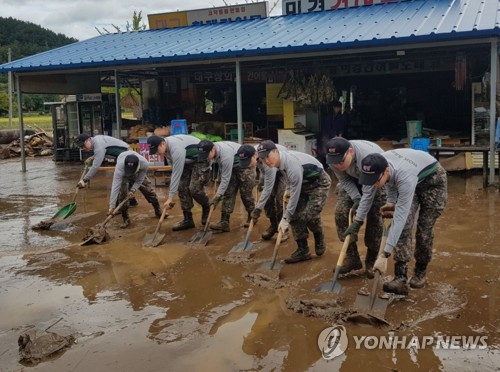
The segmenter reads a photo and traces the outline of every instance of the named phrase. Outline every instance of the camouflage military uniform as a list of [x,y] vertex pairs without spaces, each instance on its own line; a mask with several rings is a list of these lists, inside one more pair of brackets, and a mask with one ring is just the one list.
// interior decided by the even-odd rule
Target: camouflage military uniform
[[314,235],[323,234],[323,230],[321,217],[321,213],[326,203],[331,184],[331,179],[325,171],[322,171],[321,175],[316,181],[309,183],[305,182],[302,184],[301,191],[298,203],[290,222],[295,239],[296,240],[307,239],[308,235],[308,228]]
[[[148,177],[146,177],[138,190],[142,193],[146,200],[153,205],[158,204],[158,199],[156,194]],[[128,194],[130,189],[133,185],[135,181],[136,175],[131,177],[124,177],[122,180],[120,191],[117,203],[117,206]],[[127,201],[120,211],[124,214],[128,210],[129,204]]]
[[[384,189],[379,189],[376,193],[373,203],[367,215],[366,227],[364,241],[369,252],[373,252],[371,257],[376,257],[380,246],[383,229],[383,221],[379,211],[386,201],[386,194]],[[341,241],[344,241],[344,234],[349,224],[348,220],[349,212],[353,204],[353,201],[344,189],[339,183],[336,188],[337,201],[335,211],[335,220],[338,236]],[[353,257],[358,255],[357,242],[350,242],[346,255],[349,257]]]
[[272,192],[264,207],[265,214],[270,220],[272,225],[277,227],[283,215],[283,196],[285,192],[286,188],[286,184],[283,178],[279,172],[277,172],[275,181]]
[[234,166],[227,190],[225,191],[222,203],[222,214],[230,215],[234,210],[237,192],[240,191],[240,196],[248,215],[254,210],[255,204],[253,190],[255,183],[256,173],[255,169],[241,169]]
[[433,174],[427,177],[416,186],[414,197],[408,217],[397,244],[394,250],[394,260],[406,263],[410,261],[413,254],[412,243],[412,232],[418,208],[420,207],[417,224],[416,241],[414,256],[417,264],[427,265],[430,261],[432,257],[433,237],[433,226],[444,210],[447,199],[447,174],[443,167],[439,165],[438,170]]
[[181,209],[184,211],[189,211],[194,207],[193,199],[200,205],[205,206],[209,204],[209,200],[204,188],[206,184],[210,181],[210,163],[201,161],[189,164],[185,164],[179,185],[178,193],[181,204]]

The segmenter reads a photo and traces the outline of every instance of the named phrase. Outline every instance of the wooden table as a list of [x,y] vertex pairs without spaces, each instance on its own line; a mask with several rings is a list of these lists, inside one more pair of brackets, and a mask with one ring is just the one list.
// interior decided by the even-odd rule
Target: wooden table
[[483,186],[484,188],[488,187],[488,164],[490,148],[486,146],[470,146],[444,146],[440,147],[434,146],[430,146],[427,148],[430,154],[433,155],[439,162],[440,153],[447,153],[451,152],[455,154],[465,152],[479,152],[483,154]]

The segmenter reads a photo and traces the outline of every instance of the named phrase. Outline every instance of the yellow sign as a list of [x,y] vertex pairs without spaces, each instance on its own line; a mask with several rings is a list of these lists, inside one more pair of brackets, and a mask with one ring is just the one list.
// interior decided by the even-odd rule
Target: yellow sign
[[278,97],[278,94],[283,84],[281,83],[274,83],[270,84],[266,84],[266,111],[267,115],[283,115],[283,99]]
[[173,28],[186,26],[188,25],[187,20],[187,12],[176,12],[172,13],[168,13],[148,15],[149,28],[152,29]]

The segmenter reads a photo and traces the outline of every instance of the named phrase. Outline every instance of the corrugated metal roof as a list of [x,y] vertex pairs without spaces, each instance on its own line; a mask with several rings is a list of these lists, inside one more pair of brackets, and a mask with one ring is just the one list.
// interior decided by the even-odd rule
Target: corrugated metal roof
[[0,72],[15,71],[58,70],[79,68],[145,64],[178,61],[194,61],[206,59],[306,52],[407,43],[500,36],[499,20],[500,0],[409,0],[400,2],[330,11],[275,17],[265,19],[241,22],[103,35],[9,63],[0,66]]

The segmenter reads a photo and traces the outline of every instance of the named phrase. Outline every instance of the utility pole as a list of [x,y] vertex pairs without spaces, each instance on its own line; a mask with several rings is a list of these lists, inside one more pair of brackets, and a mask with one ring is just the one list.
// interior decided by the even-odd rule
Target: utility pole
[[[13,106],[13,102],[12,91],[13,93],[12,84],[12,73],[10,70],[8,73],[8,92],[9,112],[9,128],[12,128]],[[9,48],[8,51],[8,62],[11,62],[11,48]]]

